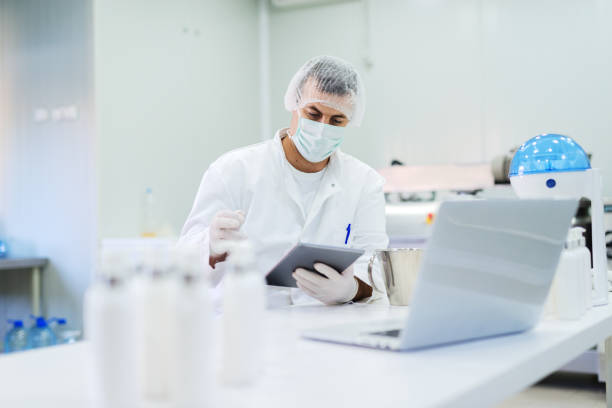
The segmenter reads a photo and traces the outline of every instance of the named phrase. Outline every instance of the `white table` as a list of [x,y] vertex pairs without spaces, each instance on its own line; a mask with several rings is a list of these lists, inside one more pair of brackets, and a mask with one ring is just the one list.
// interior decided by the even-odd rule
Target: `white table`
[[[495,405],[553,372],[595,344],[612,335],[612,305],[593,309],[581,320],[574,322],[544,321],[530,332],[415,352],[400,353],[308,341],[298,337],[302,330],[333,324],[372,319],[401,317],[407,309],[386,306],[357,304],[337,307],[295,307],[269,311],[265,322],[268,332],[267,348],[262,353],[266,362],[263,375],[254,386],[243,388],[219,387],[219,407],[409,407],[449,406],[456,407],[479,407]],[[82,407],[87,405],[86,358],[89,344],[81,343],[0,357],[0,406],[21,407],[55,406]]]

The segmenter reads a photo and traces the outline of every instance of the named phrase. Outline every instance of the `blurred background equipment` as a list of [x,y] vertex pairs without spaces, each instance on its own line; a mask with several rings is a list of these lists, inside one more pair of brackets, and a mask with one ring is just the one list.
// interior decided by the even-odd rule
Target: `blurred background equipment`
[[393,248],[412,247],[423,248],[431,232],[431,227],[433,223],[441,201],[451,199],[473,199],[477,193],[494,187],[494,182],[490,166],[485,164],[465,165],[409,166],[403,165],[399,160],[393,160],[390,167],[380,169],[379,173],[386,179],[384,189],[386,200],[386,228],[390,241],[389,246]]
[[499,155],[494,157],[491,163],[491,168],[494,178],[495,184],[510,184],[509,173],[511,163],[515,153],[518,147],[513,147],[507,154]]
[[599,170],[592,168],[588,156],[582,147],[572,137],[556,134],[541,134],[530,139],[520,146],[516,152],[511,164],[509,174],[513,188],[520,198],[586,198],[590,200],[591,228],[590,226],[593,279],[593,299],[594,305],[603,305],[608,303],[609,290],[603,213],[604,209],[602,197],[602,180]]

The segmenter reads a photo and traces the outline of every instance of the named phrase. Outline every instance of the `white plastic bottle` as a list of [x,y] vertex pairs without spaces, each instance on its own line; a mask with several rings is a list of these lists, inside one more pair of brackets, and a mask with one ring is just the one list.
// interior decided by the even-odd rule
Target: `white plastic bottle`
[[176,282],[171,279],[168,260],[168,254],[166,250],[152,249],[142,253],[141,269],[134,286],[134,300],[137,312],[136,322],[138,329],[138,351],[140,390],[140,397],[147,404],[160,403],[164,404],[170,402],[174,397],[172,393],[173,375],[173,356],[175,332],[172,328],[174,317],[174,301]]
[[170,329],[175,331],[176,344],[174,350],[174,394],[176,398],[176,406],[180,408],[211,407],[216,405],[214,396],[215,382],[214,370],[212,305],[209,296],[209,285],[203,274],[198,248],[178,248],[173,251],[172,262],[177,281],[177,291],[175,299],[174,318],[174,324]]
[[583,271],[582,257],[578,249],[579,241],[575,230],[570,230],[564,249],[561,254],[560,260],[557,271],[557,312],[560,319],[567,320],[573,320],[578,319],[584,314],[586,302],[585,298],[586,294],[585,283],[585,279]]
[[592,307],[593,299],[593,274],[591,266],[591,254],[589,250],[586,246],[586,240],[584,236],[585,229],[580,227],[576,227],[579,238],[578,253],[580,254],[583,273],[583,276],[585,280],[585,306],[587,310]]
[[223,337],[222,378],[226,384],[235,385],[245,385],[254,382],[260,373],[262,368],[261,356],[264,342],[265,283],[263,276],[256,270],[252,248],[247,241],[240,241],[233,246],[228,260],[230,269],[224,279],[223,326]]
[[91,360],[90,389],[93,406],[101,408],[131,408],[137,406],[138,401],[137,390],[137,371],[135,331],[135,317],[124,257],[118,253],[107,253],[103,255],[96,280],[86,292],[84,303],[84,327],[85,337],[89,342]]

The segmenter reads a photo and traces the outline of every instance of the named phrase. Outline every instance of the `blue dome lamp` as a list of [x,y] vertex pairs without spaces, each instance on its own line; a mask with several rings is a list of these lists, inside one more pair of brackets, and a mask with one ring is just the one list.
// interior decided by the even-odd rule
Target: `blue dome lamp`
[[570,137],[557,134],[542,134],[528,140],[516,151],[510,166],[509,177],[514,190],[520,198],[587,198],[591,200],[592,243],[593,253],[594,305],[603,305],[608,303],[608,276],[603,219],[602,184],[601,176],[598,170],[591,167],[588,157],[583,148]]

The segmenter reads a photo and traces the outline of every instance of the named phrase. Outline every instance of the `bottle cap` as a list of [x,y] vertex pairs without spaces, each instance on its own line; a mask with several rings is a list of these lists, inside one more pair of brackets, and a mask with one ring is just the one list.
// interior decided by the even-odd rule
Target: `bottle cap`
[[47,323],[43,316],[37,316],[31,315],[29,316],[33,319],[35,319],[35,326],[39,328],[42,328],[47,327]]
[[204,272],[202,262],[201,255],[198,247],[193,245],[182,245],[171,249],[170,254],[170,260],[171,268],[186,284],[195,283],[199,281],[204,276]]
[[581,233],[579,230],[580,227],[573,227],[575,228],[570,228],[570,229],[566,238],[565,244],[565,248],[570,249],[574,249],[574,248],[578,247],[580,238],[579,239]]
[[21,320],[17,320],[9,319],[8,322],[9,323],[13,324],[14,329],[15,328],[19,328],[23,327],[23,321]]
[[255,260],[254,252],[252,246],[249,241],[245,239],[246,240],[235,241],[231,244],[228,259],[229,263],[235,266],[245,267],[253,264]]
[[127,248],[107,248],[101,251],[98,267],[96,273],[97,278],[101,281],[111,286],[117,286],[121,284],[130,277],[130,276],[134,269],[130,267],[129,258],[129,254]]

